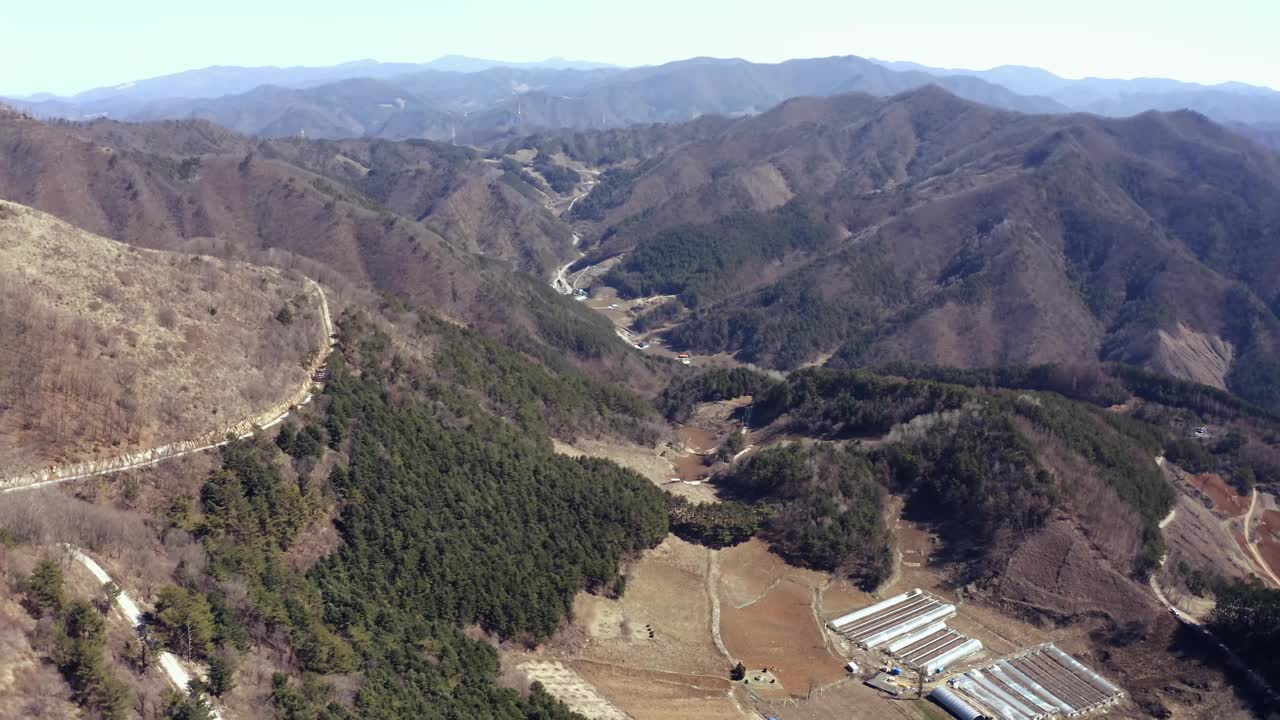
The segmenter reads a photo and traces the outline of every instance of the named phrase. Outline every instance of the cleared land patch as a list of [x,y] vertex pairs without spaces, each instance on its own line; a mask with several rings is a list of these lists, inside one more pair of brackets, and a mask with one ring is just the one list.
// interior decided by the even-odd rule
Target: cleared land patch
[[541,682],[550,693],[564,702],[574,711],[592,720],[628,720],[628,716],[603,697],[593,686],[574,670],[554,661],[531,661],[518,666],[526,674],[531,682]]
[[628,591],[618,600],[582,593],[575,606],[576,631],[585,636],[578,648],[557,655],[625,713],[637,720],[716,718],[742,718],[730,696],[729,661],[717,648],[712,636],[713,614],[709,591],[710,551],[670,536],[628,571]]
[[1242,517],[1247,513],[1249,506],[1249,497],[1241,495],[1233,488],[1227,485],[1221,476],[1213,473],[1187,475],[1188,482],[1198,491],[1210,500],[1215,510],[1225,513],[1232,517]]

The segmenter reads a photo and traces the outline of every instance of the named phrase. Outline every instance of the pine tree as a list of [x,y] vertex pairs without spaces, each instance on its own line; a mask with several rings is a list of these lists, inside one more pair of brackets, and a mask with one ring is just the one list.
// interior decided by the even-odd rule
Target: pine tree
[[208,678],[206,685],[208,692],[215,697],[221,697],[234,688],[234,669],[230,661],[221,654],[210,655]]
[[62,570],[58,563],[51,559],[46,559],[37,565],[28,579],[27,586],[28,597],[38,616],[46,613],[55,614],[61,610],[64,601],[63,588],[63,575]]
[[175,586],[168,586],[160,591],[157,607],[157,616],[168,640],[170,647],[188,660],[206,655],[211,648],[215,632],[215,621],[208,601],[203,594]]

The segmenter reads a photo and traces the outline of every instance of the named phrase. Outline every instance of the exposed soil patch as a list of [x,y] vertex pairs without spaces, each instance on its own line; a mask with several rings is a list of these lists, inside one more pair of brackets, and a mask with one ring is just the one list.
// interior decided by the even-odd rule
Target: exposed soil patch
[[710,468],[706,464],[704,456],[692,454],[683,454],[673,459],[672,464],[674,472],[673,477],[685,481],[697,481],[706,479],[710,472]]
[[1242,517],[1247,513],[1250,504],[1249,497],[1240,495],[1234,488],[1229,486],[1221,476],[1213,473],[1195,475],[1186,475],[1188,482],[1198,491],[1210,500],[1215,510],[1223,512],[1232,517]]
[[557,452],[575,457],[585,455],[609,459],[642,475],[655,484],[672,493],[696,502],[715,502],[719,499],[714,487],[704,483],[692,485],[681,482],[673,483],[671,479],[697,481],[705,477],[708,471],[701,456],[687,453],[670,445],[663,445],[656,448],[642,446],[621,441],[610,441],[583,439],[572,445],[553,439],[553,446]]
[[908,697],[894,698],[864,685],[859,680],[849,680],[815,694],[812,698],[793,701],[760,700],[755,705],[761,717],[777,717],[789,720],[942,720],[949,717],[944,712],[940,715],[935,713],[936,708]]
[[[1191,496],[1183,495],[1179,501],[1175,518],[1163,531],[1169,550],[1165,568],[1176,568],[1183,562],[1189,567],[1207,574],[1218,574],[1230,578],[1247,578],[1253,571],[1248,554],[1239,546],[1228,526],[1211,510]],[[1170,585],[1162,580],[1162,585]]]
[[635,720],[743,720],[744,718],[729,695],[728,680],[724,679],[724,687],[717,687],[711,679],[634,669],[587,661],[575,661],[572,665],[579,674],[598,688],[606,688],[609,698]]
[[1066,620],[1088,615],[1104,615],[1119,623],[1148,619],[1156,612],[1144,588],[1116,570],[1094,550],[1080,531],[1069,521],[1057,519],[1022,543],[1012,554],[1000,583],[1000,593],[1003,600],[1030,611]]
[[530,680],[542,683],[549,693],[567,704],[571,710],[594,720],[627,720],[627,715],[607,700],[586,680],[577,672],[559,662],[551,661],[530,661],[518,667]]
[[751,670],[769,668],[790,694],[804,694],[810,689],[837,681],[847,676],[842,666],[842,659],[828,652],[822,632],[815,621],[812,611],[814,589],[790,579],[784,579],[766,592],[760,599],[744,608],[724,607],[721,614],[721,633],[727,648]]
[[[828,592],[834,592],[836,610],[843,610],[849,601],[837,590],[843,583],[834,582],[829,574],[792,567],[769,551],[765,543],[754,540],[721,552],[718,590],[721,601],[721,635],[729,652],[754,672],[766,667],[770,669],[786,695],[806,695],[811,689],[822,687],[845,678],[844,660],[838,647],[831,647],[823,625],[832,608],[825,604]],[[856,593],[861,600],[866,594]]]
[[[628,570],[628,590],[619,601],[580,593],[575,608],[575,625],[570,634],[580,633],[587,638],[576,647],[556,653],[555,658],[570,666],[622,711],[637,720],[717,718],[743,718],[730,698],[729,663],[712,640],[712,609],[707,590],[710,550],[670,537]],[[517,665],[528,660],[551,659],[535,653],[515,660]]]
[[609,631],[609,637],[594,638],[581,653],[581,659],[665,672],[727,677],[728,662],[715,647],[710,635],[711,612],[706,590],[707,550],[669,536],[666,541],[650,552],[628,572],[628,592],[618,601],[582,595],[579,602],[586,612],[578,613],[584,617],[613,618],[608,624],[616,622],[617,632]]
[[699,427],[688,425],[679,426],[678,433],[681,440],[688,449],[695,453],[708,453],[714,451],[717,446],[715,434],[709,430]]

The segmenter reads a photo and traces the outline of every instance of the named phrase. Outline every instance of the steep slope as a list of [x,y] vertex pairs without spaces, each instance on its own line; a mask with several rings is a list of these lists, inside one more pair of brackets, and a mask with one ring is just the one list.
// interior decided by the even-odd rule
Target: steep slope
[[142,250],[89,234],[32,209],[0,201],[0,335],[6,339],[0,352],[0,458],[6,477],[55,463],[77,462],[219,433],[270,411],[309,383],[308,363],[327,341],[319,319],[318,300],[299,275],[206,257]]
[[567,259],[572,237],[569,228],[546,208],[555,198],[528,184],[498,165],[484,161],[471,149],[422,141],[402,142],[363,139],[334,142],[308,142],[284,139],[259,145],[260,151],[339,182],[403,217],[416,220],[475,253],[512,260],[518,266],[540,276]]
[[[680,346],[704,352],[734,351],[742,359],[790,368],[833,350],[844,365],[899,358],[978,367],[1048,360],[1123,360],[1230,387],[1256,401],[1275,406],[1280,258],[1274,232],[1280,217],[1280,158],[1195,114],[1148,114],[1126,120],[1009,114],[963,101],[935,87],[884,100],[859,95],[790,101],[767,113],[732,123],[714,137],[697,139],[605,175],[602,184],[573,210],[576,219],[591,224],[595,259],[629,252],[607,281],[629,294],[660,286],[695,312],[669,336]],[[789,214],[828,227],[825,241],[779,255],[749,235],[727,229]],[[687,279],[670,283],[675,248],[688,255],[678,264],[681,275],[745,272],[756,280],[707,296]]]

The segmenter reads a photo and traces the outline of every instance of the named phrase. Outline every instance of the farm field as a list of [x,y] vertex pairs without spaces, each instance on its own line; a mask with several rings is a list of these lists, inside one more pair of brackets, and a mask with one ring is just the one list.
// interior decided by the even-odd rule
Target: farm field
[[[945,543],[925,526],[901,516],[902,500],[894,497],[887,511],[895,539],[896,567],[887,583],[871,594],[831,574],[789,566],[758,539],[724,550],[711,550],[671,537],[627,569],[627,592],[618,600],[585,594],[578,596],[574,625],[557,641],[521,659],[558,662],[573,682],[563,688],[547,683],[552,692],[570,702],[601,701],[598,717],[675,720],[777,717],[795,720],[898,718],[928,720],[943,716],[937,706],[914,698],[914,687],[896,699],[861,683],[885,661],[880,651],[864,651],[826,627],[826,621],[917,587],[958,608],[946,626],[983,644],[983,649],[926,683],[926,690],[947,677],[1051,642],[1126,686],[1155,693],[1144,666],[1148,643],[1099,653],[1098,633],[1107,632],[1108,622],[1123,623],[1153,612],[1131,581],[1106,563],[1076,527],[1060,520],[1027,538],[1011,558],[1001,585],[959,585],[947,569]],[[1226,541],[1207,545],[1226,549],[1222,559],[1250,565],[1237,536],[1248,506],[1219,477],[1181,477],[1185,493],[1166,531],[1172,556],[1187,556],[1211,537]],[[701,477],[701,457],[670,452],[687,448],[706,451],[723,435],[726,408],[717,408],[717,418],[695,416],[667,449],[614,455],[660,483],[674,476]],[[1280,554],[1280,508],[1262,497],[1254,514],[1254,538],[1260,552]],[[1102,619],[1059,625],[1038,622],[1021,608],[1047,608],[1067,615],[1094,612]],[[740,660],[747,669],[747,683],[730,682],[729,670]],[[1190,665],[1180,670],[1179,682],[1203,681],[1198,669]],[[1053,579],[1041,578],[1046,564],[1067,569]],[[1158,615],[1158,635],[1174,629],[1166,616]],[[845,669],[847,661],[856,660],[862,671],[853,677]]]

